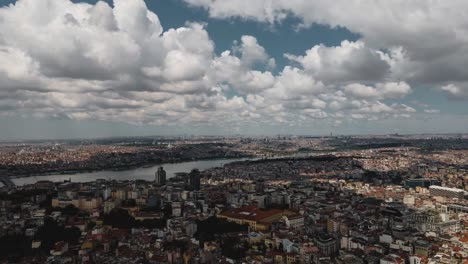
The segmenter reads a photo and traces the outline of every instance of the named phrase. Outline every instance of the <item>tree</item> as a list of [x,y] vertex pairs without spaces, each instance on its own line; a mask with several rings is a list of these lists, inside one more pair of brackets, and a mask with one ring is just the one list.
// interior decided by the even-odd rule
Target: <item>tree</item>
[[92,229],[96,226],[96,222],[91,221],[87,223],[87,229],[90,230],[88,229]]
[[8,235],[0,238],[0,260],[5,259],[9,259],[10,262],[15,263],[19,263],[21,258],[22,257],[28,255],[30,252],[31,244],[31,240],[23,235]]
[[42,227],[38,231],[36,235],[36,239],[42,241],[41,248],[47,252],[53,247],[56,242],[60,241],[64,241],[70,244],[77,244],[81,235],[81,231],[77,227],[65,228],[62,226],[57,224],[54,220],[50,218],[46,218]]
[[238,237],[228,236],[229,237],[224,237],[221,241],[221,247],[222,255],[232,259],[237,260],[241,259],[245,257],[248,246],[246,242],[245,241],[241,241]]
[[228,221],[224,219],[220,219],[215,217],[211,217],[205,220],[197,222],[197,231],[194,236],[198,239],[205,241],[212,241],[215,239],[215,235],[231,233],[236,233],[249,231],[247,225],[241,225]]
[[165,208],[164,206],[163,212],[165,217],[168,218],[172,216],[172,205],[170,203],[166,203]]
[[110,225],[115,228],[120,228],[129,229],[133,227],[135,227],[136,223],[135,219],[130,215],[129,214],[127,210],[122,209],[118,208],[114,208],[109,214],[104,215],[104,224],[106,225]]
[[124,207],[134,207],[136,206],[136,202],[135,199],[126,199],[128,200],[123,200],[121,205]]
[[68,205],[64,208],[61,210],[62,214],[64,214],[66,216],[74,216],[78,214],[79,210],[79,209],[74,206],[75,205],[70,204]]

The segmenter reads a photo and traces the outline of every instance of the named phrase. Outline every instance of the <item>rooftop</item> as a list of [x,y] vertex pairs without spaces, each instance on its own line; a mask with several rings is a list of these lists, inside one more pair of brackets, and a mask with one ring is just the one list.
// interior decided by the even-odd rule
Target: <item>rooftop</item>
[[254,221],[261,221],[272,216],[283,213],[283,211],[278,209],[265,210],[261,210],[254,206],[246,206],[241,208],[233,209],[220,213],[221,216],[232,218],[242,219]]

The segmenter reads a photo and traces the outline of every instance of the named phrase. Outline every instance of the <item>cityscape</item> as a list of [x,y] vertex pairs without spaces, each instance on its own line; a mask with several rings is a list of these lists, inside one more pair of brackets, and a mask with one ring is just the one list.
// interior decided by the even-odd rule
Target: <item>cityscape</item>
[[[412,135],[312,137],[280,135],[274,137],[229,137],[139,138],[74,141],[2,143],[1,168],[4,179],[0,194],[2,259],[7,262],[40,263],[339,263],[464,263],[468,256],[468,135]],[[195,160],[225,160],[224,165],[201,169],[183,166]],[[98,173],[103,169],[113,173],[128,171],[126,179],[92,178],[88,169]],[[134,178],[135,166],[152,164],[144,178]],[[163,163],[179,166],[187,171],[165,171]],[[66,180],[58,180],[52,173],[62,173]],[[80,173],[86,174],[88,178],[79,178]],[[34,179],[28,183],[21,179]]]
[[0,264],[397,264],[468,264],[468,1],[462,0],[19,0],[0,0]]

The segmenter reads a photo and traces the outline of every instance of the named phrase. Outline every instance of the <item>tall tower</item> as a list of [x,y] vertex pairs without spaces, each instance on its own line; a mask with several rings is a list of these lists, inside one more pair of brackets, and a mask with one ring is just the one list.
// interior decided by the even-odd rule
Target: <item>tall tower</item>
[[166,171],[162,168],[164,167],[159,167],[155,174],[155,183],[160,186],[164,186],[166,183]]
[[255,185],[255,189],[256,193],[261,194],[263,194],[265,187],[265,183],[264,179],[258,179],[257,181],[256,179]]
[[201,185],[200,180],[201,174],[200,176],[200,172],[198,169],[194,169],[189,173],[188,178],[188,188],[191,190],[200,190]]

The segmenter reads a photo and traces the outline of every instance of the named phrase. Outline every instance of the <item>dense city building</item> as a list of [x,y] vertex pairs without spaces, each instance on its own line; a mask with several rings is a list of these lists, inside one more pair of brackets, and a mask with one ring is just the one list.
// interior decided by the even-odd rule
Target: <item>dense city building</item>
[[[427,154],[411,148],[397,146],[388,148],[348,150],[288,157],[284,156],[232,162],[202,170],[167,172],[158,164],[146,179],[99,179],[83,182],[74,182],[74,175],[66,176],[64,181],[48,181],[46,176],[33,184],[0,187],[0,260],[27,263],[298,263],[409,263],[413,264],[462,263],[468,259],[468,203],[463,189],[455,187],[467,187],[467,172],[463,164],[442,163],[450,157],[460,158],[459,151],[433,154]],[[414,178],[419,173],[424,174],[422,178]]]

